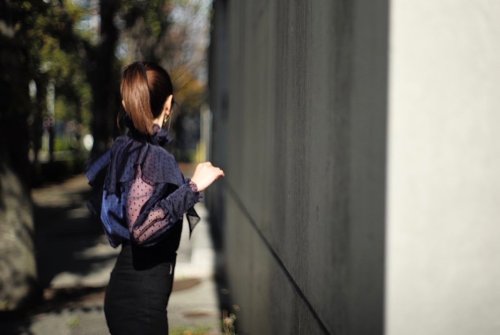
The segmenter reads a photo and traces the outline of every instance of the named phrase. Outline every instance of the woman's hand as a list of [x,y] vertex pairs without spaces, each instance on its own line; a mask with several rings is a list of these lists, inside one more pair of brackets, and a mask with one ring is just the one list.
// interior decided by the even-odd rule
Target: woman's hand
[[196,168],[194,173],[191,179],[192,182],[196,184],[199,192],[203,191],[215,181],[219,178],[224,176],[224,172],[219,168],[214,166],[209,162],[205,162],[203,163],[199,163]]

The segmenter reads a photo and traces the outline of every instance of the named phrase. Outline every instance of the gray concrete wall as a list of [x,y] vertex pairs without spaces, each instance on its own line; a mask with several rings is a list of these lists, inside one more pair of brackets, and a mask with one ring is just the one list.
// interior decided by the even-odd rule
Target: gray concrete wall
[[265,334],[380,333],[382,329],[383,292],[385,121],[386,108],[387,10],[385,2],[356,4],[349,1],[260,1],[216,2],[215,23],[225,17],[229,35],[227,47],[228,62],[223,70],[215,64],[224,57],[224,45],[213,44],[211,78],[215,84],[229,69],[227,93],[229,103],[224,128],[216,122],[225,113],[219,110],[225,93],[220,85],[212,85],[215,137],[225,138],[224,144],[214,139],[213,160],[225,168],[225,249],[232,300],[242,308],[237,315],[242,334]]

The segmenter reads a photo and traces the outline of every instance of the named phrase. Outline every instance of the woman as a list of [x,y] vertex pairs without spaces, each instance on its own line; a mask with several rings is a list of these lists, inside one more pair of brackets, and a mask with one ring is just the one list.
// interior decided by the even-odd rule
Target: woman
[[213,166],[209,162],[198,164],[191,179],[184,179],[173,156],[162,147],[168,140],[165,125],[172,113],[173,89],[169,74],[158,65],[146,62],[136,62],[126,67],[123,73],[121,84],[122,103],[126,114],[128,133],[116,139],[111,149],[89,169],[87,175],[92,185],[98,169],[106,165],[107,172],[103,188],[102,207],[100,214],[111,245],[115,247],[121,244],[122,248],[110,277],[110,281],[106,291],[104,309],[107,323],[111,334],[169,334],[166,308],[172,288],[176,254],[180,239],[183,214],[187,214],[191,232],[198,219],[193,207],[199,199],[199,193],[224,174],[222,170]]

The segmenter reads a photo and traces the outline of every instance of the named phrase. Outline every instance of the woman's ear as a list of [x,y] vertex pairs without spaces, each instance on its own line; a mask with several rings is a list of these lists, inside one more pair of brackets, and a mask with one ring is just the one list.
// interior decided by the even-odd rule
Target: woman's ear
[[169,95],[167,98],[163,107],[163,112],[167,114],[165,115],[170,115],[172,104],[173,99],[173,95]]

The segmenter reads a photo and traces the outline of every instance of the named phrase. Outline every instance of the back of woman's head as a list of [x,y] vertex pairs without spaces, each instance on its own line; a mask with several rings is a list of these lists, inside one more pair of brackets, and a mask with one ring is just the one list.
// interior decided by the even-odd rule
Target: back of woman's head
[[163,68],[156,64],[148,62],[134,62],[125,68],[122,75],[121,88],[121,94],[125,111],[132,121],[136,129],[142,133],[147,134],[152,134],[153,130],[153,120],[160,116],[167,98],[173,93],[173,86],[169,75]]

